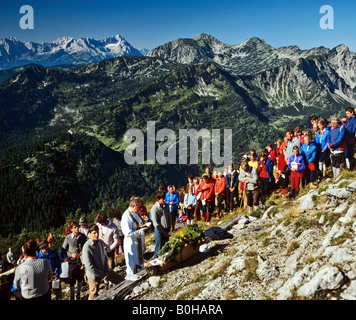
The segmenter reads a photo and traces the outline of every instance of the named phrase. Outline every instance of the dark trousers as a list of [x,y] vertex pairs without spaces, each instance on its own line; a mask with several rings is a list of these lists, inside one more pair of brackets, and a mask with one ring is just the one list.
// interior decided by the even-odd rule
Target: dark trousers
[[217,213],[219,214],[221,210],[221,206],[223,199],[224,201],[225,196],[221,194],[218,196],[217,207]]
[[226,195],[225,200],[226,198],[227,205],[231,212],[233,209],[234,203],[234,199],[236,192],[236,187],[234,191],[230,191],[230,190],[231,189],[227,188],[225,190],[225,197]]
[[254,190],[245,190],[245,191],[247,202],[248,207],[252,207],[252,205],[257,206],[259,205],[259,199],[260,193],[258,188]]
[[355,163],[354,156],[354,144],[349,144],[346,146],[345,153],[345,158],[348,159],[349,163],[349,168],[347,169],[352,170],[354,167],[354,161]]
[[[169,239],[169,238],[164,237],[159,231],[156,227],[154,230],[155,243],[154,258],[157,258],[160,250]],[[167,232],[170,230],[168,229],[166,230],[168,230]]]
[[267,199],[269,195],[269,178],[260,178],[261,192],[261,203],[264,204]]

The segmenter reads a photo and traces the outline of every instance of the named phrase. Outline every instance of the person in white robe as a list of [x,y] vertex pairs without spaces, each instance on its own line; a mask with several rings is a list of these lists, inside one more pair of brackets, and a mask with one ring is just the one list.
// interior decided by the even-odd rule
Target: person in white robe
[[126,279],[129,279],[132,275],[141,271],[144,269],[144,260],[143,256],[144,248],[144,242],[145,232],[149,228],[143,225],[144,223],[139,213],[140,206],[142,202],[139,198],[131,198],[129,207],[123,214],[121,223],[122,231],[125,237],[124,244],[125,260],[127,268],[126,273]]

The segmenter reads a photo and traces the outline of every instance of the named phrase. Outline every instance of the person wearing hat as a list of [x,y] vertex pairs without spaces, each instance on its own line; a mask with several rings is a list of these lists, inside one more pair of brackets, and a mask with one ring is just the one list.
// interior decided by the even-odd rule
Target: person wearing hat
[[[60,281],[60,277],[61,271],[61,262],[58,255],[53,251],[49,248],[49,244],[47,240],[40,240],[38,244],[39,249],[38,254],[38,258],[41,259],[45,259],[49,261],[51,265],[53,273],[53,281]],[[56,300],[60,300],[61,298],[61,289],[60,282],[58,283],[58,287],[55,288],[54,289],[52,285],[53,291],[53,292],[56,296]],[[51,287],[52,283],[50,283]]]
[[88,237],[89,227],[88,222],[86,218],[86,216],[85,218],[84,216],[80,218],[79,223],[80,226],[79,231],[80,232],[84,234]]

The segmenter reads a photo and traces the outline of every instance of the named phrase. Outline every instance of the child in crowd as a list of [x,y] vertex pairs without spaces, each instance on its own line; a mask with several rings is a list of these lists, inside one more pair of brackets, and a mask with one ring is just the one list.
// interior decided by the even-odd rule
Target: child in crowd
[[293,154],[289,159],[289,163],[288,165],[290,173],[291,185],[292,190],[291,191],[290,199],[293,201],[298,194],[300,189],[300,183],[302,178],[303,178],[305,170],[305,162],[304,158],[299,152],[299,147],[294,145],[293,150]]
[[193,224],[194,214],[195,208],[197,204],[197,198],[193,191],[193,187],[189,187],[188,191],[189,192],[185,194],[184,202],[184,206],[187,218],[187,224]]

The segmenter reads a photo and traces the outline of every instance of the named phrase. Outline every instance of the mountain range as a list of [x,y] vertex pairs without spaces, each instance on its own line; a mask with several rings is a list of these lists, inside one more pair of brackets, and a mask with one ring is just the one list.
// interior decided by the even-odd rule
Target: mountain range
[[[155,121],[157,131],[166,128],[178,133],[180,129],[232,129],[233,149],[233,161],[239,164],[242,155],[252,148],[259,150],[283,136],[284,131],[298,125],[308,129],[310,115],[314,113],[321,117],[329,117],[335,114],[344,115],[345,106],[356,105],[356,55],[342,44],[332,49],[321,47],[303,51],[296,46],[273,48],[260,38],[252,38],[236,45],[225,44],[206,33],[191,39],[178,39],[153,49],[144,56],[136,50],[136,56],[122,56],[106,59],[99,49],[78,50],[78,43],[69,37],[56,42],[64,59],[52,57],[52,66],[32,61],[31,65],[3,71],[4,81],[0,86],[0,174],[1,184],[13,186],[0,188],[0,200],[6,204],[0,212],[0,219],[9,225],[8,213],[17,210],[31,217],[46,211],[46,217],[60,214],[51,201],[51,197],[61,197],[61,212],[71,212],[79,207],[89,210],[97,209],[101,201],[121,196],[126,199],[131,196],[152,194],[161,184],[173,183],[179,185],[185,182],[186,174],[199,172],[199,166],[127,166],[123,160],[124,151],[128,143],[123,140],[126,130],[137,128],[146,133],[147,121]],[[88,51],[98,53],[95,57],[101,61],[82,64],[89,56]],[[65,50],[78,59],[71,63],[64,57]],[[24,189],[21,195],[15,190],[20,183]],[[45,142],[30,142],[34,138],[45,138]],[[19,217],[17,230],[26,223]],[[109,155],[113,161],[103,161],[103,154]],[[60,189],[42,186],[60,185]],[[9,48],[9,61],[14,58]],[[46,205],[42,204],[41,199],[46,199]],[[158,140],[155,147],[162,145]],[[33,201],[38,204],[31,207]],[[27,196],[31,201],[24,201]]]
[[81,65],[92,62],[97,62],[106,59],[122,56],[142,56],[148,51],[145,49],[135,49],[122,35],[117,35],[101,40],[97,40],[89,37],[76,39],[70,37],[62,37],[50,43],[43,43],[41,44],[29,41],[22,42],[14,37],[9,37],[4,39],[0,39],[0,70],[4,70],[29,64],[39,64],[46,67],[58,65]]

